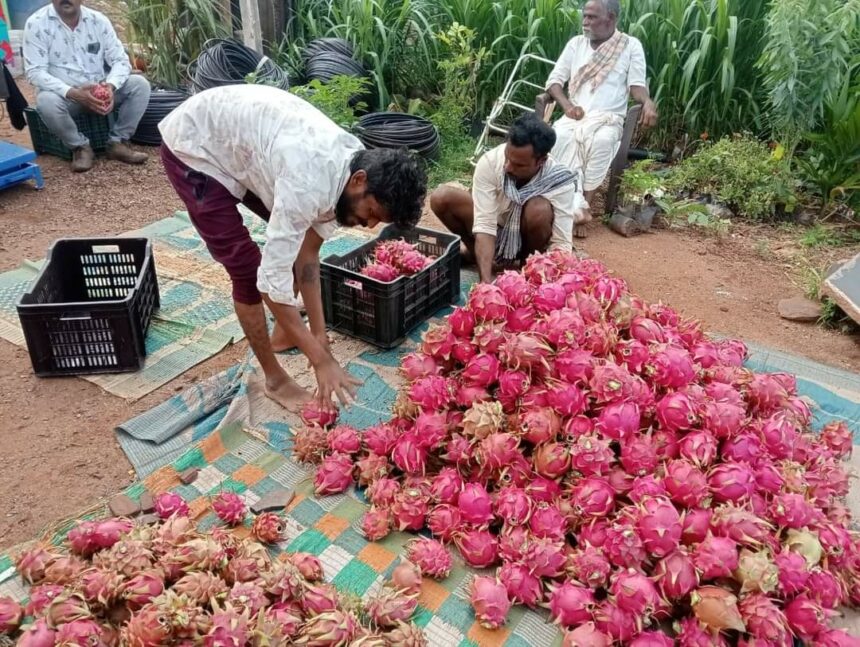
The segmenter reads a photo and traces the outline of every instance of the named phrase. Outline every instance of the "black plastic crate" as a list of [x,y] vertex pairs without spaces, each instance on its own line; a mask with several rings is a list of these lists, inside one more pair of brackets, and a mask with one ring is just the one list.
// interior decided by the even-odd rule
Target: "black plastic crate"
[[[391,348],[400,344],[409,332],[444,307],[457,302],[460,295],[460,238],[455,235],[422,228],[403,230],[391,224],[384,228],[378,238],[343,256],[331,255],[321,261],[321,277],[323,301],[326,322],[329,327],[382,348]],[[360,269],[369,261],[378,240],[402,238],[413,244],[425,255],[437,257],[433,263],[413,276],[402,276],[387,284],[360,274]]]
[[[50,154],[68,160],[72,159],[72,151],[46,126],[35,108],[26,108],[25,114],[34,151],[40,154]],[[103,152],[107,148],[109,133],[115,118],[115,113],[105,116],[84,111],[73,118],[79,129],[90,141],[91,148],[97,152]]]
[[153,313],[160,305],[158,286],[151,244],[146,238],[107,238],[103,239],[64,239],[56,241],[49,250],[44,267],[16,306],[35,373],[43,377],[49,376],[128,372],[139,369],[145,356],[145,338]]

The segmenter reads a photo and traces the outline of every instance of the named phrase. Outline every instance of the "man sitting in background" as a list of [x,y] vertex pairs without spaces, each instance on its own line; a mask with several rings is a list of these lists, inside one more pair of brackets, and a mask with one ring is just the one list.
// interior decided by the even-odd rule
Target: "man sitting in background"
[[432,193],[430,203],[431,209],[447,228],[462,239],[464,260],[477,263],[480,280],[486,282],[492,281],[494,261],[502,266],[523,260],[533,253],[556,248],[571,251],[574,214],[582,200],[575,175],[548,155],[556,140],[554,130],[533,114],[527,114],[516,120],[509,131],[505,143],[485,153],[476,165],[471,192],[449,186],[441,186]]
[[[143,164],[148,156],[132,150],[126,143],[134,132],[148,105],[150,93],[149,82],[141,76],[132,75],[128,57],[108,18],[99,12],[81,6],[81,0],[53,0],[50,4],[34,13],[26,22],[23,39],[23,56],[27,79],[37,90],[36,108],[47,127],[73,151],[72,169],[78,173],[92,168],[94,155],[88,138],[79,131],[72,117],[84,110],[107,116],[118,106],[118,116],[109,133],[107,157],[131,164]],[[102,81],[105,98],[97,98],[92,92]]]
[[[602,184],[619,147],[628,106],[628,95],[643,106],[639,123],[648,128],[657,123],[657,111],[647,88],[645,55],[640,41],[617,30],[617,20],[620,13],[620,0],[589,0],[582,11],[583,33],[569,41],[546,82],[547,91],[565,113],[554,125],[558,138],[552,153],[555,158],[583,176],[585,200],[590,203],[596,191]],[[585,237],[585,223],[592,217],[587,207],[575,235]],[[566,83],[568,87],[567,95],[562,88]]]

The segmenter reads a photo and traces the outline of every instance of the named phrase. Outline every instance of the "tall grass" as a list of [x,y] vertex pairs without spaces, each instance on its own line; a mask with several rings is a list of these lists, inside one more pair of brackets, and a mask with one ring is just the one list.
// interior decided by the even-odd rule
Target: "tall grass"
[[660,124],[653,136],[657,143],[666,146],[683,131],[698,136],[706,133],[711,139],[742,130],[761,130],[761,89],[755,65],[762,53],[764,20],[767,14],[768,4],[761,0],[629,0],[625,4],[621,22],[626,31],[642,41],[648,66],[650,90],[660,109]]

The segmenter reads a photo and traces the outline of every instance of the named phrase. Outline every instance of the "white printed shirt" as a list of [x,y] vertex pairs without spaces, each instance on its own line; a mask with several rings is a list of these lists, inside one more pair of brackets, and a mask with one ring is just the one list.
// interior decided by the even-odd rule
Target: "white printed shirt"
[[193,95],[158,124],[164,144],[182,161],[190,167],[215,179],[240,200],[248,190],[256,194],[271,212],[257,283],[258,289],[277,303],[297,305],[293,292],[293,267],[305,235],[311,227],[325,240],[335,231],[334,208],[350,177],[350,163],[355,153],[364,148],[359,140],[342,129],[309,103],[286,91],[269,86],[244,84],[215,88]]
[[103,82],[111,83],[117,90],[122,87],[131,73],[131,65],[122,44],[108,18],[100,12],[82,6],[79,21],[74,30],[68,27],[60,18],[51,3],[29,16],[25,26],[23,40],[23,58],[27,80],[40,91],[50,91],[64,97],[72,87]]
[[[635,37],[629,36],[628,46],[621,53],[615,66],[600,86],[593,92],[590,82],[581,86],[574,96],[570,96],[571,102],[583,108],[587,116],[593,113],[603,112],[619,114],[623,119],[627,115],[629,89],[634,86],[647,87],[645,54],[641,42]],[[579,69],[590,61],[594,51],[588,39],[582,35],[577,35],[568,42],[548,78],[545,86],[547,90],[554,84],[564,85],[575,76]]]
[[[505,143],[490,150],[479,159],[474,172],[472,185],[473,213],[473,234],[487,234],[495,237],[500,227],[504,226],[511,214],[513,205],[510,199],[504,194],[505,162]],[[549,249],[561,249],[569,252],[572,247],[573,227],[575,223],[575,215],[583,206],[587,206],[582,195],[574,183],[554,189],[542,196],[552,204],[554,217]],[[546,163],[549,168],[558,163],[551,156]]]

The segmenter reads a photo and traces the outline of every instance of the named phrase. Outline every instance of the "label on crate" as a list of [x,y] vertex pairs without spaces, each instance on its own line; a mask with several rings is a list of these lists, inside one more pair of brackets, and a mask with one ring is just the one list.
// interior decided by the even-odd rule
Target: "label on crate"
[[116,254],[120,253],[120,246],[113,244],[109,244],[105,245],[92,245],[92,254]]
[[362,291],[363,289],[361,282],[355,280],[348,279],[344,280],[344,284],[352,288],[357,290]]

